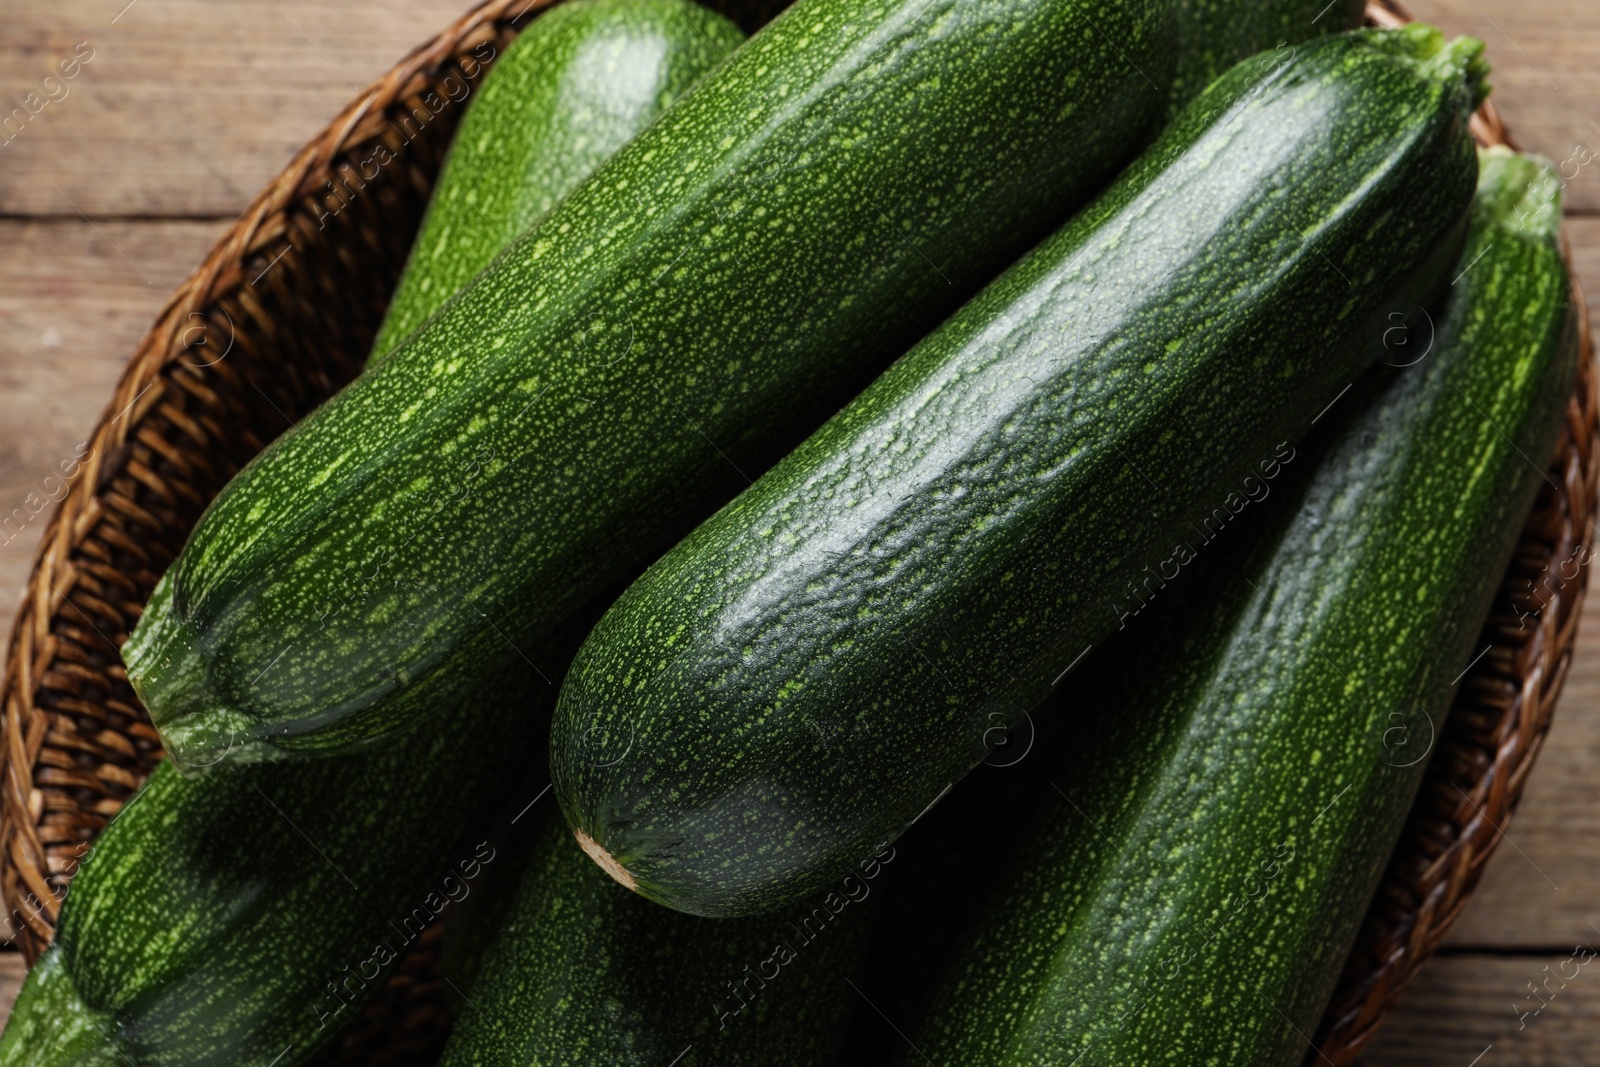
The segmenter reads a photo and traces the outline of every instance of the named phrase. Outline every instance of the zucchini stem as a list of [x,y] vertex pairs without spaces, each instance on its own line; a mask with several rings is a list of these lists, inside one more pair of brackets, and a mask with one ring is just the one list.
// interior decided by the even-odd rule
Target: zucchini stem
[[1475,111],[1492,91],[1488,79],[1491,67],[1484,55],[1486,45],[1480,40],[1469,36],[1447,39],[1442,31],[1427,23],[1413,22],[1398,30],[1367,30],[1373,43],[1393,55],[1418,63],[1431,77],[1441,80],[1459,77],[1464,79],[1472,100],[1472,107]]

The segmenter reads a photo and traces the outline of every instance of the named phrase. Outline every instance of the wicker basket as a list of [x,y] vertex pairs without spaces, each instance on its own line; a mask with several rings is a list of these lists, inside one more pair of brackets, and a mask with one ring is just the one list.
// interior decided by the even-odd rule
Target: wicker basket
[[[207,502],[248,459],[357,372],[370,346],[460,111],[441,90],[449,80],[477,78],[485,43],[498,54],[528,21],[555,0],[488,0],[413,53],[360,95],[271,182],[170,300],[137,350],[91,438],[88,459],[48,524],[17,616],[3,683],[0,813],[0,887],[30,964],[50,941],[73,859],[126,801],[161,757],[158,739],[126,681],[117,650]],[[1476,661],[1442,732],[1426,780],[1317,1038],[1312,1058],[1340,1065],[1353,1061],[1463,907],[1521,794],[1565,677],[1584,593],[1584,574],[1535,606],[1516,599],[1549,563],[1572,559],[1586,540],[1597,488],[1596,379],[1584,320],[1582,369],[1547,487],[1529,521],[1483,639],[1493,650]],[[420,944],[337,1054],[342,1062],[429,1062],[448,1030],[434,943]],[[781,0],[718,0],[717,5],[752,30],[783,5]],[[1509,141],[1491,106],[1474,118],[1474,132],[1484,144]],[[382,142],[395,157],[369,180],[358,168]],[[1386,26],[1407,19],[1397,8],[1372,5],[1368,18]],[[1536,625],[1518,630],[1515,608],[1539,609]]]

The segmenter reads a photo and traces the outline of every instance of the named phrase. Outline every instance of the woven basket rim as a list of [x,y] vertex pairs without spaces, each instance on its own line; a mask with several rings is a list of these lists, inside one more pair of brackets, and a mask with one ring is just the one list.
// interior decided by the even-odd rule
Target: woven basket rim
[[[86,575],[115,584],[119,579],[85,549],[108,517],[139,505],[119,495],[137,442],[147,447],[183,444],[149,440],[188,351],[184,326],[238,298],[294,246],[292,238],[315,212],[324,190],[354,154],[384,139],[391,114],[437,86],[476,47],[513,38],[520,22],[561,0],[484,0],[398,62],[359,94],[267,184],[163,307],[132,357],[95,426],[87,461],[45,526],[17,614],[0,691],[0,766],[0,891],[19,926],[16,939],[30,966],[51,939],[58,913],[65,843],[51,838],[50,819],[77,802],[71,787],[50,785],[51,773],[83,765],[78,709],[45,706],[44,682],[64,672],[89,673],[101,692],[125,691],[127,682],[114,655],[104,664],[85,652],[94,636],[74,637],[106,604],[102,588],[87,611]],[[1473,729],[1454,742],[1447,726],[1418,800],[1313,1047],[1313,1056],[1340,1065],[1354,1060],[1462,909],[1516,804],[1541,744],[1570,659],[1587,581],[1587,572],[1551,595],[1530,632],[1496,636],[1496,650],[1473,666],[1461,686],[1463,705],[1489,691],[1506,707],[1496,718],[1479,708],[1452,708],[1449,723],[1476,715]],[[1518,547],[1547,558],[1588,547],[1600,465],[1600,402],[1586,308],[1575,272],[1571,281],[1581,328],[1581,369],[1552,473],[1560,487],[1539,505]],[[81,814],[84,840],[109,819],[143,779],[123,763],[106,762],[91,768],[102,798]],[[95,740],[109,751],[139,750],[131,760],[147,774],[158,752],[146,718],[143,729],[102,730]],[[1486,103],[1471,120],[1479,143],[1515,146],[1493,104]],[[1390,0],[1371,0],[1368,23],[1393,28],[1411,16]],[[135,615],[149,593],[124,576],[126,608]],[[117,708],[136,722],[142,708]],[[761,0],[731,1],[753,11]]]

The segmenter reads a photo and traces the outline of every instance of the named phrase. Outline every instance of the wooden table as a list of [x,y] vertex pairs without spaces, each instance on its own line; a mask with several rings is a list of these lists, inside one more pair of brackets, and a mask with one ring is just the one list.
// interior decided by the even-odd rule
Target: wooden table
[[[46,479],[85,437],[131,351],[165,299],[253,195],[352,94],[461,10],[461,0],[351,0],[332,6],[303,0],[9,0],[0,36],[0,98],[23,109],[0,134],[0,514],[37,509],[55,485]],[[1582,945],[1600,947],[1600,787],[1600,597],[1594,597],[1554,727],[1514,824],[1440,957],[1428,967],[1366,1058],[1367,1067],[1565,1066],[1600,1064],[1600,964],[1530,995]],[[1565,166],[1569,237],[1595,320],[1600,323],[1600,36],[1600,4],[1593,0],[1412,0],[1417,16],[1486,40],[1495,69],[1495,98],[1522,144]],[[46,515],[0,530],[0,639],[4,639]],[[22,970],[16,953],[0,954],[0,1011],[7,1012]]]

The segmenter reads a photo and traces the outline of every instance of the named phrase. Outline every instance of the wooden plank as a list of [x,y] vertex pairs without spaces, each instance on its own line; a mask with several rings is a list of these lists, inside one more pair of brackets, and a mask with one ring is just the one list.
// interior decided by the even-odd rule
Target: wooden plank
[[1593,60],[1600,48],[1600,4],[1589,0],[1401,0],[1416,18],[1433,23],[1451,35],[1470,34],[1484,41],[1492,68],[1492,97],[1522,148],[1544,154],[1565,172],[1569,209],[1589,213],[1600,212],[1600,68]]
[[1595,309],[1600,308],[1600,219],[1588,218],[1574,218],[1569,216],[1565,223],[1565,231],[1576,273],[1583,287],[1593,326],[1600,330],[1600,319],[1595,316]]
[[0,1020],[8,1019],[17,996],[26,974],[26,968],[20,952],[12,951],[0,951]]
[[33,517],[48,496],[61,496],[61,482],[49,480],[86,439],[133,350],[171,292],[201,260],[226,227],[224,221],[98,222],[59,220],[0,220],[0,373],[0,521],[11,519],[0,531],[0,639],[8,643],[13,617],[48,511]]
[[[32,90],[37,116],[23,109],[1,136],[0,210],[0,215],[235,215],[356,92],[467,9],[465,0],[355,0],[330,6],[311,0],[133,0],[94,0],[64,5],[50,0],[9,0],[0,32],[0,119],[9,115]],[[88,42],[74,78],[41,83],[61,61],[74,56],[79,42]]]
[[1600,948],[1600,935],[1591,934],[1584,952],[1574,956],[1572,948],[1544,956],[1501,957],[1469,954],[1444,956],[1434,961],[1402,996],[1398,1009],[1358,1063],[1362,1067],[1591,1067],[1597,1061],[1592,1039],[1600,1030],[1600,960],[1585,956]]

